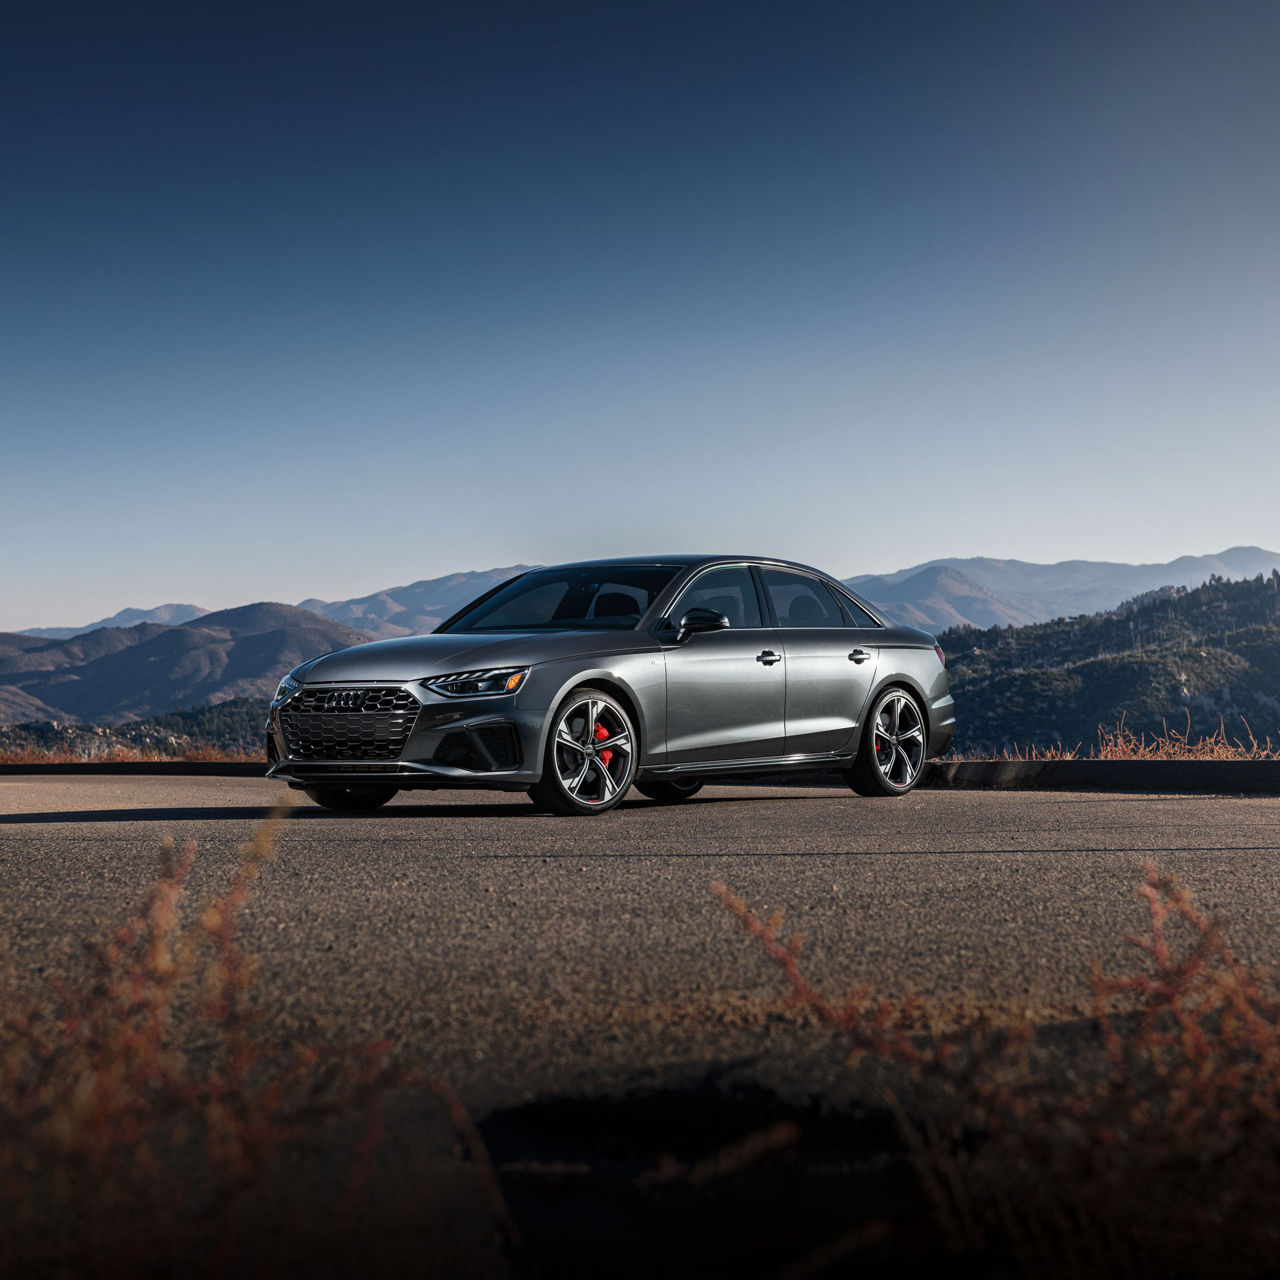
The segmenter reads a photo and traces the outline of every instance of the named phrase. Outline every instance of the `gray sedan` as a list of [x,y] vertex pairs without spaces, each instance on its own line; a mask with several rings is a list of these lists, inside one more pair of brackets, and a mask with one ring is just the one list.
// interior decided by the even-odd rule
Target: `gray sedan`
[[686,555],[594,561],[528,571],[491,590],[427,635],[377,641],[329,653],[299,665],[280,682],[266,725],[269,772],[333,810],[368,810],[386,803],[398,790],[470,787],[526,791],[538,806],[559,814],[600,814],[618,805],[631,788],[656,801],[686,801],[709,779],[826,770],[838,772],[862,795],[903,795],[918,782],[925,760],[948,749],[955,717],[942,651],[929,634],[896,625],[833,578],[804,565],[758,557]]

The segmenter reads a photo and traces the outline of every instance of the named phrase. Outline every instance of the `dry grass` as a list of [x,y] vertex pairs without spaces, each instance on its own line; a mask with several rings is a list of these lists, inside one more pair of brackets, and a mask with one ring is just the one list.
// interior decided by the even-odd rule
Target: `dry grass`
[[1135,734],[1125,726],[1124,717],[1112,730],[1099,726],[1097,743],[1086,750],[1081,742],[1070,748],[1063,744],[1007,749],[995,754],[980,752],[957,753],[947,759],[971,761],[1001,760],[1042,762],[1079,759],[1116,761],[1133,760],[1194,760],[1249,761],[1280,759],[1280,746],[1273,745],[1270,736],[1260,743],[1242,716],[1243,734],[1230,736],[1223,720],[1214,734],[1192,739],[1188,710],[1186,728],[1173,730],[1163,720],[1161,734]]
[[136,747],[114,744],[92,754],[82,749],[57,748],[53,749],[36,748],[0,749],[0,764],[32,765],[62,763],[97,763],[194,761],[235,763],[266,762],[265,754],[261,751],[247,752],[200,745],[184,748],[176,754],[163,752],[156,748]]
[[[7,1274],[112,1274],[224,1269],[252,1254],[257,1242],[239,1238],[256,1198],[276,1198],[297,1220],[270,1223],[277,1244],[293,1230],[306,1238],[316,1222],[355,1213],[381,1148],[384,1100],[413,1094],[445,1106],[483,1177],[495,1220],[509,1224],[482,1143],[453,1091],[437,1080],[391,1066],[389,1042],[274,1044],[260,1033],[264,1014],[256,993],[256,960],[237,941],[238,918],[263,867],[273,855],[274,820],[247,844],[226,892],[190,912],[181,906],[196,847],[163,845],[158,876],[141,907],[103,940],[86,946],[80,975],[24,992],[6,971],[0,994],[0,1270]],[[290,1203],[298,1160],[315,1165],[318,1151],[327,1167],[337,1166],[333,1203]]]
[[[979,1017],[946,1033],[921,1033],[917,1001],[877,998],[866,989],[837,1004],[810,986],[799,961],[799,940],[781,941],[778,919],[763,921],[720,883],[713,889],[784,975],[792,998],[846,1038],[852,1054],[879,1069],[923,1188],[952,1251],[1016,1273],[1043,1275],[1271,1275],[1280,1241],[1275,1205],[1280,1195],[1280,999],[1264,977],[1241,964],[1224,940],[1220,925],[1204,916],[1177,882],[1149,866],[1138,890],[1146,910],[1146,930],[1133,939],[1138,962],[1129,973],[1091,975],[1097,1011],[1092,1033],[1079,1027],[1079,1055],[1069,1070],[1053,1069],[1033,1028]],[[832,1223],[833,1238],[850,1224]]]

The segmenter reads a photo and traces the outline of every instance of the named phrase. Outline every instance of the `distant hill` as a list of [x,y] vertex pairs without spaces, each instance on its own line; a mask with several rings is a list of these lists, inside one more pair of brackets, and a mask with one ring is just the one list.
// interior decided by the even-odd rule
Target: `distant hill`
[[[1049,565],[986,558],[942,560],[887,575],[847,580],[893,617],[945,637],[961,699],[961,742],[989,746],[1095,739],[1099,723],[1110,726],[1125,710],[1130,727],[1158,728],[1159,716],[1190,708],[1197,731],[1211,732],[1219,715],[1246,714],[1256,730],[1272,731],[1280,696],[1268,655],[1275,636],[1219,624],[1222,610],[1254,618],[1255,594],[1265,610],[1280,554],[1256,548],[1234,548],[1214,556],[1185,557],[1158,566],[1072,561]],[[58,638],[43,630],[0,634],[0,722],[118,723],[162,715],[181,708],[269,697],[280,674],[305,658],[372,638],[428,632],[478,595],[527,568],[517,565],[420,581],[346,601],[307,600],[300,606],[263,602],[210,613],[177,604],[150,611],[123,610],[117,618],[193,609],[200,615],[175,624],[147,618],[130,626],[101,626]]]
[[328,602],[313,598],[302,601],[298,607],[367,632],[380,638],[429,633],[441,622],[491,588],[528,569],[526,564],[481,571],[470,571],[391,588],[351,600]]
[[1170,728],[1186,729],[1188,713],[1193,737],[1210,735],[1224,720],[1229,736],[1245,736],[1242,716],[1258,739],[1280,742],[1280,571],[1267,578],[1231,582],[1216,576],[1199,588],[1166,587],[1108,612],[1021,627],[953,630],[940,634],[957,706],[957,749],[1095,744],[1100,726],[1111,729],[1122,719],[1133,732],[1159,733],[1166,718]]
[[208,611],[196,605],[171,603],[144,610],[126,607],[110,617],[76,627],[30,628],[17,634],[52,639],[65,639],[103,628],[126,628],[148,622],[169,625],[178,625],[205,615]]
[[933,632],[961,626],[984,627],[1002,625],[1019,625],[1039,620],[1035,614],[1016,600],[975,582],[959,571],[944,565],[928,567],[895,582],[875,580],[873,585],[863,582],[854,588],[883,609],[896,621]]
[[[1280,567],[1280,553],[1253,547],[1235,547],[1214,555],[1186,556],[1166,563],[1137,565],[1079,560],[1045,564],[980,557],[941,559],[883,575],[857,575],[844,581],[899,621],[935,632],[958,626],[1016,626],[1111,609],[1123,601],[1164,586],[1196,587],[1214,576],[1229,579],[1252,578]],[[531,566],[516,565],[431,578],[338,602],[309,597],[296,607],[379,638],[426,633],[481,594]],[[179,625],[206,615],[198,606],[170,604],[147,610],[126,609],[110,618],[78,628],[34,628],[15,634],[38,639],[66,639],[104,629],[130,628],[139,624]]]
[[[1168,563],[1136,565],[1078,560],[1047,564],[979,557],[940,559],[885,575],[860,575],[845,580],[852,588],[901,622],[935,631],[953,626],[1020,625],[1112,609],[1125,600],[1164,586],[1196,587],[1215,576],[1225,579],[1247,579],[1280,568],[1280,554],[1255,547],[1235,547],[1214,555],[1181,557]],[[930,570],[948,570],[957,575],[953,580],[925,577]]]
[[[958,708],[957,749],[987,749],[1096,743],[1099,726],[1110,729],[1122,719],[1133,732],[1159,733],[1163,721],[1180,730],[1190,721],[1193,736],[1212,734],[1223,718],[1230,733],[1243,735],[1242,715],[1258,738],[1280,742],[1280,576],[1233,582],[1216,576],[1199,588],[1162,587],[1109,611],[1020,626],[962,627],[939,631]],[[25,722],[25,731],[9,744],[79,747],[84,736],[36,733],[32,722],[129,724],[96,746],[116,744],[253,746],[264,705],[281,673],[308,657],[369,638],[366,634],[290,605],[261,603],[211,614],[174,628],[147,623],[129,629],[107,628],[62,641],[0,633],[0,722]],[[990,598],[952,570],[939,568],[914,587],[952,596],[973,615],[990,606]]]
[[281,675],[299,662],[327,651],[367,641],[370,635],[295,607],[276,603],[260,603],[212,613],[174,627],[147,623],[128,628],[103,628],[64,640],[0,633],[0,721],[54,720],[111,723],[157,715],[177,708],[224,702],[232,699],[269,697]]

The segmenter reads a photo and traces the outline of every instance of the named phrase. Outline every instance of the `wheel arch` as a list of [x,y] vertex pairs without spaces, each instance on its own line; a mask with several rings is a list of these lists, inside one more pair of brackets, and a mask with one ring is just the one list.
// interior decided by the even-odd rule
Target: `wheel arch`
[[[933,727],[929,709],[929,701],[925,692],[910,675],[900,670],[896,670],[887,674],[873,686],[864,708],[865,713],[858,740],[860,750],[874,704],[884,693],[893,688],[898,688],[909,694],[916,703],[928,733],[932,737]],[[926,742],[926,759],[928,756],[928,746]]]
[[544,759],[552,719],[568,694],[575,689],[585,687],[597,689],[616,699],[627,712],[634,726],[638,741],[635,755],[637,769],[641,765],[645,745],[648,741],[648,726],[641,701],[630,686],[615,673],[605,670],[575,672],[572,677],[564,681],[552,702],[539,734],[538,764]]

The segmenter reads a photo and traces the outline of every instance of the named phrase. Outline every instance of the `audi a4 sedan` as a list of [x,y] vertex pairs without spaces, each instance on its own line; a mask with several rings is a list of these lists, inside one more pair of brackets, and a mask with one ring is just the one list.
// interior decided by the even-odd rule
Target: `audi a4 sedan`
[[267,732],[268,772],[332,810],[371,810],[403,790],[468,787],[525,791],[541,809],[568,815],[602,814],[618,805],[631,788],[655,801],[687,801],[710,779],[828,770],[841,774],[856,793],[874,796],[902,796],[917,783],[927,758],[943,753],[952,741],[955,714],[942,652],[930,634],[896,625],[833,578],[804,565],[757,557],[687,555],[593,561],[527,571],[496,587],[425,635],[365,643],[311,659],[285,675],[271,704]]

